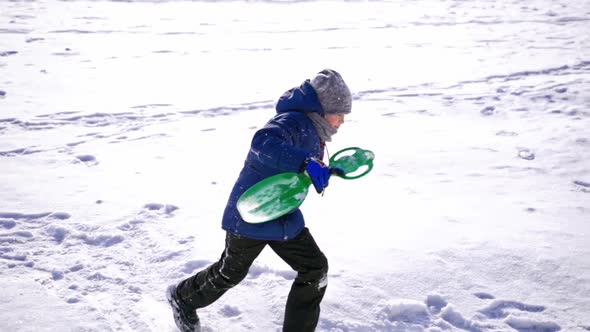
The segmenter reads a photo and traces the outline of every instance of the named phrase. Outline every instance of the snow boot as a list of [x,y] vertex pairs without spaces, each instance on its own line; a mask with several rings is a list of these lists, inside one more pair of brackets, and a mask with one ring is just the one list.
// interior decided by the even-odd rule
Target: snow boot
[[170,285],[167,290],[166,297],[172,308],[173,312],[174,320],[178,329],[182,332],[201,332],[200,320],[195,310],[188,310],[184,308],[177,295],[176,289],[176,285]]

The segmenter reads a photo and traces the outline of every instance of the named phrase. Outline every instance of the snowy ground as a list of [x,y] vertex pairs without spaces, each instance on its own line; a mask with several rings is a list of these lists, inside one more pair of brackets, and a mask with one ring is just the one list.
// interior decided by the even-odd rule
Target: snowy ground
[[[308,225],[330,262],[329,285],[317,331],[519,331],[523,332],[590,331],[590,34],[590,2],[575,0],[489,1],[421,0],[382,2],[166,2],[46,1],[0,2],[0,331],[176,331],[163,294],[167,285],[187,277],[216,260],[221,253],[224,234],[220,227],[221,212],[247,151],[251,136],[274,112],[274,101],[286,90],[328,66],[341,72],[355,94],[353,113],[329,146],[330,153],[352,145],[375,151],[375,168],[371,174],[354,182],[334,178],[324,197],[310,194],[303,206]],[[280,331],[286,297],[295,274],[268,249],[254,264],[246,280],[200,314],[207,331]]]

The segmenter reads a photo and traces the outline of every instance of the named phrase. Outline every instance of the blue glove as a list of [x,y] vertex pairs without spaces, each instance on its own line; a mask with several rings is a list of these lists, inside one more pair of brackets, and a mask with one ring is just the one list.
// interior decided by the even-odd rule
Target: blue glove
[[321,193],[325,190],[323,189],[328,186],[330,177],[332,173],[337,173],[339,169],[331,169],[327,166],[320,160],[315,158],[308,158],[305,163],[305,171],[310,178],[315,188],[317,193]]

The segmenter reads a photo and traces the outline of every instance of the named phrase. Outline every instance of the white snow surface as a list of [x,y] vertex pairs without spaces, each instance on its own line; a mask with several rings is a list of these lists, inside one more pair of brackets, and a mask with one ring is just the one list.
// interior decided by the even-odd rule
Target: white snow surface
[[[391,331],[519,331],[523,332],[590,331],[590,2],[586,0],[501,0],[327,1],[228,1],[0,1],[0,331],[176,331],[164,289],[215,262],[223,251],[222,211],[254,134],[274,113],[275,100],[285,91],[327,67],[340,71],[354,93],[353,111],[328,147],[331,153],[356,145],[375,152],[375,167],[369,175],[357,180],[333,179],[323,197],[311,192],[302,206],[308,226],[330,262],[329,282],[317,331],[332,332]],[[214,304],[199,311],[205,331],[280,331],[287,294],[296,274],[269,250],[264,250],[244,281]]]

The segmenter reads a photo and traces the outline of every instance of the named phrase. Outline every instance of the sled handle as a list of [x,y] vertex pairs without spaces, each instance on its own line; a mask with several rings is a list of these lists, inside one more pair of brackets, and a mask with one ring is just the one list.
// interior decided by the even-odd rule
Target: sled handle
[[[350,147],[341,150],[334,154],[330,159],[329,166],[339,168],[343,170],[344,174],[339,176],[344,179],[357,179],[369,173],[373,167],[373,161],[375,156],[372,151],[363,149],[358,147]],[[354,153],[347,155],[339,156],[350,151]],[[354,174],[359,172],[363,168],[365,169],[358,174]]]

